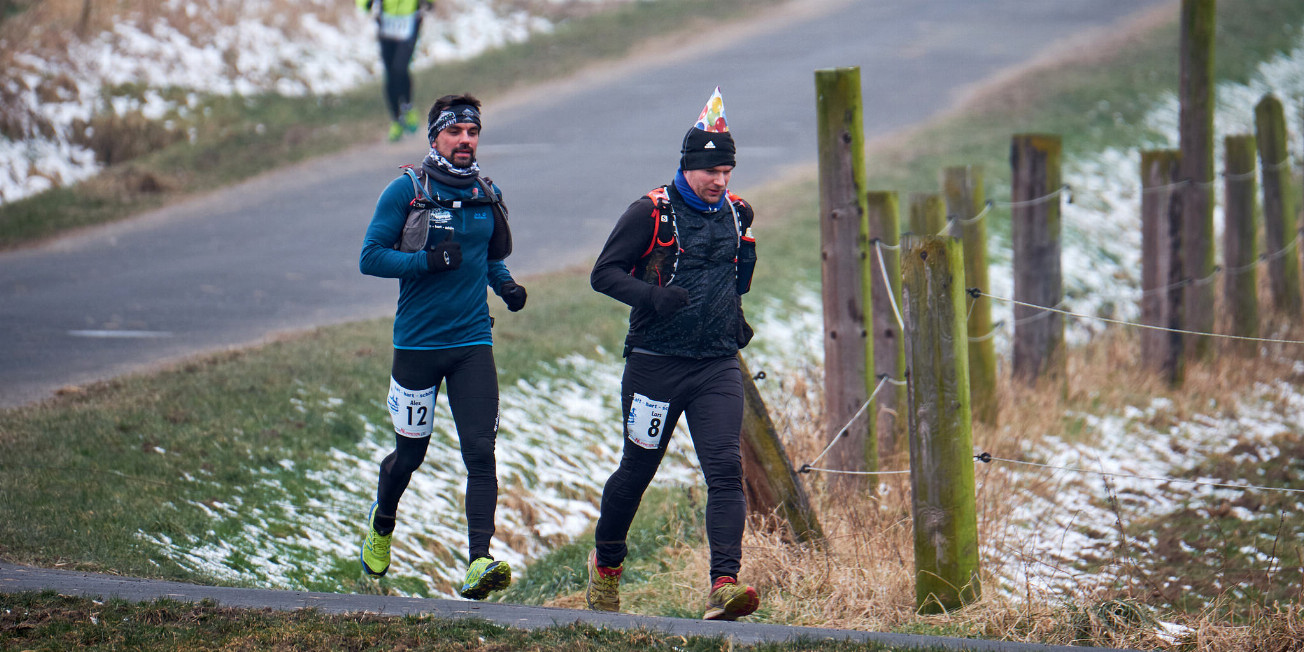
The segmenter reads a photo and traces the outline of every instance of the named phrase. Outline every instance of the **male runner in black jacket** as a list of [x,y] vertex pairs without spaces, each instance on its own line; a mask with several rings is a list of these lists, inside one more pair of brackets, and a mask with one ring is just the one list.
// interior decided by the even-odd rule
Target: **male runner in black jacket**
[[625,539],[638,506],[665,453],[678,418],[684,413],[708,488],[706,523],[711,554],[710,587],[705,619],[733,620],[754,612],[760,602],[754,588],[737,583],[746,510],[742,481],[740,438],[743,403],[742,377],[736,354],[752,335],[741,310],[741,294],[748,290],[756,252],[750,235],[751,207],[727,190],[737,151],[724,116],[718,87],[696,123],[685,136],[679,170],[673,182],[632,203],[613,229],[591,273],[592,288],[631,306],[630,328],[625,347],[626,364],[622,380],[622,405],[625,418],[622,461],[605,485],[595,535],[596,548],[588,558],[589,582],[586,599],[590,609],[619,611],[619,578],[627,551]]

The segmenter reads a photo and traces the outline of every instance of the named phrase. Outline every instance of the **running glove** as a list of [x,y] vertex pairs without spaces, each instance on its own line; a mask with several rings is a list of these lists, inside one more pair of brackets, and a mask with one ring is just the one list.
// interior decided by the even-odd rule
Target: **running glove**
[[668,317],[689,304],[689,295],[687,290],[678,286],[652,286],[650,298],[652,306],[658,317],[663,318]]
[[427,261],[427,271],[431,273],[439,273],[457,269],[462,263],[462,252],[460,243],[450,237],[437,244],[426,252]]
[[520,311],[526,303],[527,295],[526,289],[513,281],[507,281],[500,286],[500,295],[510,312],[515,312]]

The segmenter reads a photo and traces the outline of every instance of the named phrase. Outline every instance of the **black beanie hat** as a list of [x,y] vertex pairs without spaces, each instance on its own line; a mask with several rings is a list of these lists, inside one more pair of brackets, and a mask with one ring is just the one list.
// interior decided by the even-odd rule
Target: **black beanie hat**
[[735,166],[736,147],[730,132],[709,132],[693,126],[685,135],[681,149],[680,168],[684,170],[704,169],[724,165]]

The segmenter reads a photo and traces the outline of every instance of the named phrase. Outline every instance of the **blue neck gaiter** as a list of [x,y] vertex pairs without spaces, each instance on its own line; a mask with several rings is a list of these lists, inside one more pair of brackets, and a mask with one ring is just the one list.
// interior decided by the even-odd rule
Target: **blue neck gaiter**
[[702,213],[712,213],[722,208],[728,199],[727,193],[723,195],[719,201],[714,204],[708,204],[695,193],[689,185],[685,177],[682,169],[677,171],[674,181],[675,187],[686,203],[691,208]]

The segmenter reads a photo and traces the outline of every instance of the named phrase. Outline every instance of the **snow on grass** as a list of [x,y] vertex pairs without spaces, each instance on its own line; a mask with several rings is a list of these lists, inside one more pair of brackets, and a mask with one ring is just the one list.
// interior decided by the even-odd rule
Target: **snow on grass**
[[[1085,470],[1125,475],[1111,477],[1014,465],[999,469],[1021,493],[1013,519],[1019,544],[988,554],[999,562],[1002,586],[1018,594],[1029,586],[1074,592],[1097,584],[1101,578],[1084,576],[1072,566],[1087,551],[1116,544],[1118,514],[1110,503],[1111,495],[1128,514],[1166,515],[1196,496],[1232,499],[1249,490],[1177,483],[1168,484],[1130,476],[1173,477],[1244,444],[1256,451],[1240,455],[1269,460],[1277,449],[1271,439],[1281,433],[1304,430],[1304,394],[1287,382],[1257,384],[1229,410],[1196,415],[1185,421],[1177,421],[1170,403],[1161,399],[1127,408],[1123,414],[1070,414],[1084,421],[1088,435],[1071,440],[1054,435],[1022,453],[1020,459]],[[1074,203],[1062,205],[1064,292],[1068,311],[1136,322],[1139,316],[1141,252],[1139,159],[1142,147],[1112,149],[1064,162],[1063,178],[1073,187]],[[1220,84],[1217,89],[1217,161],[1221,161],[1221,136],[1254,132],[1254,106],[1271,91],[1289,107],[1304,107],[1304,37],[1301,33],[1299,46],[1264,63],[1246,84]],[[1146,124],[1165,140],[1143,146],[1177,148],[1178,100],[1170,96],[1148,115]],[[1012,275],[1008,252],[993,257],[991,294],[1012,297]],[[1103,323],[1065,318],[1070,342],[1081,342],[1103,328]],[[1286,116],[1297,165],[1301,113],[1287,109]],[[1011,303],[995,302],[992,319],[1012,322]],[[1011,347],[1010,329],[998,331],[998,345],[1007,355]],[[1246,550],[1251,559],[1268,562],[1265,552]],[[1221,231],[1222,215],[1221,206],[1215,207],[1215,229]],[[1168,429],[1149,424],[1176,422]],[[1199,478],[1206,482],[1223,482],[1221,478]],[[1220,197],[1221,180],[1213,186]]]
[[[1027,587],[1075,594],[1099,584],[1103,577],[1086,575],[1074,566],[1088,552],[1111,550],[1120,544],[1119,519],[1173,513],[1197,497],[1233,501],[1245,492],[1267,491],[1248,487],[1252,482],[1185,475],[1206,460],[1219,459],[1235,448],[1250,446],[1255,450],[1254,459],[1271,459],[1277,449],[1271,440],[1279,434],[1304,430],[1304,393],[1287,382],[1259,383],[1232,408],[1196,415],[1185,421],[1178,420],[1171,402],[1160,398],[1127,408],[1122,415],[1075,414],[1085,422],[1085,434],[1078,442],[1052,436],[1020,452],[1018,459],[1061,469],[1049,469],[1020,464],[996,463],[1018,495],[1009,525],[1016,531],[1004,545],[1018,551],[1023,560],[1007,557],[1000,565],[1002,586],[1018,593]],[[1248,488],[1156,481],[1156,477],[1241,485]],[[1270,556],[1254,547],[1244,550],[1251,560],[1267,564]],[[1253,513],[1231,511],[1247,523],[1256,519]],[[1144,539],[1130,543],[1143,547],[1152,543]]]
[[[621,447],[621,413],[618,394],[623,364],[615,355],[600,350],[594,358],[574,354],[545,365],[500,393],[500,427],[496,453],[500,489],[492,554],[522,570],[527,562],[585,533],[595,521],[603,484],[618,465]],[[307,469],[307,461],[284,460],[260,472],[259,488],[283,495],[273,504],[233,501],[233,505],[193,502],[188,505],[214,519],[213,532],[181,538],[140,534],[180,566],[226,581],[303,589],[315,582],[330,583],[341,562],[355,567],[366,512],[375,495],[379,463],[394,447],[392,427],[358,414],[358,427],[364,435],[355,448],[330,450],[323,468]],[[425,460],[402,498],[393,550],[394,562],[387,576],[393,587],[422,586],[421,594],[451,596],[465,569],[466,527],[463,502],[465,474],[445,396],[438,400],[432,441]],[[792,304],[766,303],[753,319],[763,334],[747,352],[754,371],[767,368],[769,377],[780,377],[789,369],[815,366],[822,337],[818,295],[807,289]],[[664,487],[702,483],[686,423],[680,422],[655,481]],[[284,472],[296,470],[306,484],[300,499],[281,487]],[[326,398],[313,398],[302,391],[291,404],[335,405],[327,390],[318,388]],[[785,394],[776,382],[759,384],[768,401],[780,403]]]
[[[181,99],[169,99],[159,92],[170,88],[219,95],[253,95],[272,92],[290,96],[337,93],[384,77],[374,21],[358,10],[339,10],[340,0],[307,0],[296,3],[293,12],[271,12],[245,0],[172,0],[150,21],[141,16],[123,16],[110,30],[64,47],[45,47],[39,52],[17,52],[0,74],[0,97],[8,98],[0,110],[25,117],[26,132],[21,139],[0,138],[0,204],[91,177],[101,169],[90,149],[74,142],[75,124],[106,112],[122,115],[137,111],[149,119],[188,115],[196,100],[193,94]],[[551,22],[520,10],[500,8],[494,0],[445,0],[438,18],[425,19],[412,66],[417,67],[473,57],[489,49],[528,39],[530,34],[551,30]],[[228,24],[220,21],[232,12],[240,17]]]

